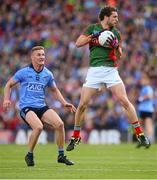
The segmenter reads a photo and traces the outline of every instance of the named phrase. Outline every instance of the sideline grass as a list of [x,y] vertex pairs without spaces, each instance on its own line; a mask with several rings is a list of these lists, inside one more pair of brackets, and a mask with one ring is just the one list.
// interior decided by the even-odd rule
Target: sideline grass
[[150,149],[143,149],[145,148],[137,149],[136,150],[135,145],[131,144],[113,145],[88,145],[82,144],[73,151],[69,152],[66,152],[66,155],[75,162],[75,166],[65,166],[67,165],[57,163],[56,158],[57,154],[57,150],[56,145],[50,144],[46,145],[37,145],[35,153],[35,157],[36,167],[26,167],[24,160],[24,158],[27,148],[26,146],[18,145],[0,145],[0,179],[23,179],[21,178],[29,179],[157,179],[157,145],[152,145]]

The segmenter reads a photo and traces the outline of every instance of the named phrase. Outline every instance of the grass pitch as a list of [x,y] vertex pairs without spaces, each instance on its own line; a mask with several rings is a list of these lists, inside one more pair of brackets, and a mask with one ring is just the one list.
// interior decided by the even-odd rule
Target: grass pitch
[[134,144],[110,145],[88,145],[82,144],[75,149],[75,150],[70,152],[66,152],[66,155],[75,162],[75,166],[65,166],[67,165],[57,163],[57,149],[56,145],[50,144],[46,145],[37,145],[35,152],[35,159],[36,167],[26,167],[24,160],[24,157],[27,151],[27,146],[17,145],[0,145],[0,178],[3,179],[67,179],[157,179],[157,145],[152,145],[150,149],[136,149]]

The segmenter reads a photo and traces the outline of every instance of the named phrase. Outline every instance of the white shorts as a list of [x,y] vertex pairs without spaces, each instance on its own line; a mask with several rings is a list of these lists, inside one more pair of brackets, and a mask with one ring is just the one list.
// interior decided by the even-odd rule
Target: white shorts
[[123,82],[120,76],[119,75],[117,68],[118,67],[107,67],[102,66],[98,67],[90,67],[88,70],[87,74],[86,81],[83,85],[83,86],[97,89],[101,88],[102,85],[104,85],[108,88],[119,83],[122,83]]

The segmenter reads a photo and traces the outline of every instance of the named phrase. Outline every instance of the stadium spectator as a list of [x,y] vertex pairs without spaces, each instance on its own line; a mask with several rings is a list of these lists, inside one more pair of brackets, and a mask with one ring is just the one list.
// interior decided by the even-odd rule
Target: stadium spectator
[[[139,116],[142,121],[142,123],[144,126],[145,132],[146,134],[149,138],[152,143],[154,140],[154,131],[153,114],[155,109],[154,108],[154,102],[153,100],[154,96],[154,92],[152,87],[151,86],[149,76],[147,74],[143,73],[140,82],[141,88],[138,100],[138,106]],[[140,144],[137,146],[140,147]]]
[[58,163],[64,163],[67,165],[73,165],[74,163],[68,159],[64,154],[64,140],[65,136],[64,129],[64,124],[56,112],[52,109],[47,106],[45,102],[45,91],[47,87],[55,94],[56,98],[60,101],[62,105],[70,111],[73,112],[75,111],[75,107],[64,99],[61,93],[57,87],[54,78],[53,74],[44,66],[46,58],[45,55],[44,47],[40,46],[36,46],[32,48],[30,58],[31,56],[31,64],[17,71],[11,78],[7,83],[4,89],[4,99],[3,106],[5,111],[11,106],[10,96],[11,88],[19,83],[19,106],[21,118],[31,127],[32,131],[30,136],[28,145],[29,149],[28,153],[26,154],[25,159],[27,166],[33,166],[35,165],[34,161],[33,156],[34,149],[43,128],[43,124],[45,123],[51,126],[55,129],[57,146],[58,146]]

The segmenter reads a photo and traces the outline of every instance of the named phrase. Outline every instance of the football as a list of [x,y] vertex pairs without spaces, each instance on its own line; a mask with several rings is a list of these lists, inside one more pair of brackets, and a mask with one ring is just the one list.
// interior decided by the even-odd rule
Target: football
[[98,38],[99,43],[100,45],[105,47],[109,45],[107,41],[108,37],[109,38],[113,39],[114,38],[114,34],[110,31],[106,30],[102,32],[101,33]]

